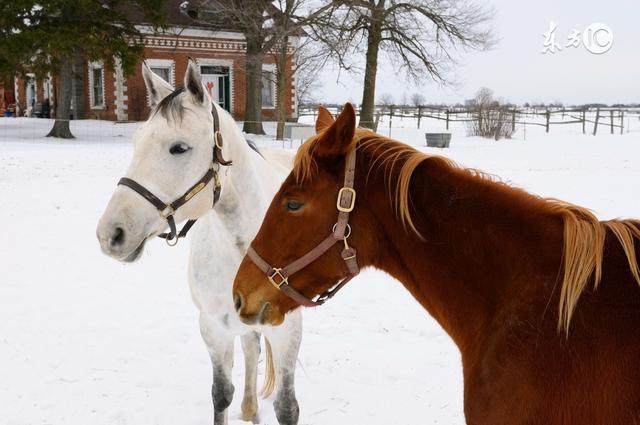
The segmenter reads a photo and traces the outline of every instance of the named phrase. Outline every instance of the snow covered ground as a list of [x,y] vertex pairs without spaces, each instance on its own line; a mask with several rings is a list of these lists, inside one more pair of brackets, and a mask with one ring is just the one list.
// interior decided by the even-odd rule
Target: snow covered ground
[[[140,262],[126,266],[100,254],[94,227],[119,177],[123,174],[131,156],[130,135],[136,125],[93,121],[71,122],[78,140],[62,141],[43,138],[52,123],[48,120],[0,118],[0,220],[3,237],[0,246],[0,423],[8,425],[47,424],[209,424],[213,419],[210,399],[211,367],[198,328],[186,281],[187,243],[170,250],[161,241],[151,242]],[[302,424],[463,424],[461,367],[457,349],[439,327],[394,280],[379,272],[367,271],[342,291],[339,297],[321,308],[304,312],[304,334],[296,383]],[[481,168],[537,194],[556,197],[593,208],[601,217],[640,216],[640,132],[636,130],[624,135],[583,136],[578,126],[567,126],[546,136],[538,127],[518,132],[514,140],[497,142],[465,137],[464,126],[454,126],[452,148],[441,152],[468,166]],[[395,123],[391,136],[418,146],[423,145],[425,130],[440,129],[443,123],[427,121],[419,132],[411,122]],[[231,409],[232,423],[238,424],[243,365],[238,354],[234,374],[237,394]],[[261,402],[262,424],[276,424],[270,400]],[[259,137],[260,145],[282,145]]]

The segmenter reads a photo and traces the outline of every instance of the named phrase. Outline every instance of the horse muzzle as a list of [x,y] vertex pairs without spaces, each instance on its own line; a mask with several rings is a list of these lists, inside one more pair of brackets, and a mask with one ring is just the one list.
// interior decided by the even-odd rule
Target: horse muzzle
[[97,227],[97,237],[99,241],[102,252],[107,255],[122,262],[133,262],[139,259],[143,251],[147,238],[136,234],[129,230],[128,231],[126,226],[116,223],[101,223]]
[[243,296],[238,292],[234,292],[234,305],[240,319],[245,325],[266,325],[277,326],[283,322],[284,318],[274,306],[268,301],[262,301],[253,308],[252,308],[246,304]]

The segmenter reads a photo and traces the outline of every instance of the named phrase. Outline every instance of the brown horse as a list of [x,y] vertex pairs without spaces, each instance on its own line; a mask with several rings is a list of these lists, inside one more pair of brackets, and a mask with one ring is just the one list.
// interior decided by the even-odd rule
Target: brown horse
[[[268,263],[282,268],[318,245],[330,232],[336,220],[336,196],[343,185],[346,155],[356,150],[354,189],[358,196],[348,219],[352,232],[347,244],[356,249],[358,266],[380,268],[395,277],[440,324],[460,348],[463,364],[465,413],[468,424],[640,424],[640,290],[636,284],[640,280],[633,242],[640,238],[640,222],[628,220],[598,221],[588,210],[555,200],[543,199],[501,183],[480,172],[458,167],[445,158],[424,154],[408,146],[363,129],[356,129],[354,108],[348,104],[336,120],[322,108],[316,126],[319,134],[300,147],[293,171],[274,198],[252,247]],[[275,325],[300,304],[268,281],[263,270],[246,256],[233,283],[237,312],[246,321]],[[289,278],[284,284],[306,297],[318,296],[351,273],[341,255],[344,246],[340,241]]]

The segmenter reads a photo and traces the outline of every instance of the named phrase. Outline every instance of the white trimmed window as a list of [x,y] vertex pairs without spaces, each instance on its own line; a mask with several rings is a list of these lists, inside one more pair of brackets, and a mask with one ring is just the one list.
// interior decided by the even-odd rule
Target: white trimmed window
[[159,76],[173,86],[174,86],[174,60],[156,59],[147,59],[146,61],[148,65],[152,72]]
[[104,92],[105,94],[104,85],[104,67],[102,63],[91,63],[89,66],[89,80],[90,102],[91,108],[97,109],[98,108],[105,108]]
[[271,64],[266,64],[268,65],[263,65],[262,76],[262,107],[268,109],[275,108],[276,98],[275,69],[275,65]]

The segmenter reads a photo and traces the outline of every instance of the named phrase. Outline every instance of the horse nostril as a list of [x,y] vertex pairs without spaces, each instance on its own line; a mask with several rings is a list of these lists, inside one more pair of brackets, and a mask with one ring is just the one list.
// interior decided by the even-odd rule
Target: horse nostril
[[237,312],[240,312],[243,303],[241,295],[239,293],[235,293],[237,294],[234,294],[234,305]]
[[125,235],[124,230],[120,227],[116,227],[112,236],[109,240],[109,243],[110,247],[114,248],[120,246],[124,243]]

